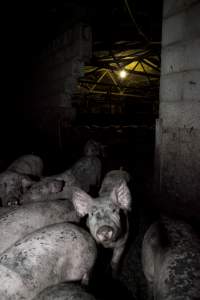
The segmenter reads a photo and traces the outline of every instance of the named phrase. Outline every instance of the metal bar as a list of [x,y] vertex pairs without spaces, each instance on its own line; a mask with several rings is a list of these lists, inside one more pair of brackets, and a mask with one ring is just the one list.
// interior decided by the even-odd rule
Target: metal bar
[[[132,94],[123,93],[125,94],[115,92],[111,92],[111,95],[117,96],[134,97],[144,99],[154,99],[155,101],[155,94],[151,96],[150,95],[148,96],[144,95]],[[90,93],[97,94],[107,94],[107,91],[103,91],[95,90]]]
[[143,70],[146,75],[149,82],[150,85],[151,83],[151,81],[149,75],[146,71],[143,65],[142,61],[140,61],[141,67],[142,65]]
[[[79,83],[82,84],[96,84],[98,87],[98,85],[101,86],[114,87],[116,86],[109,83],[103,83],[99,82],[99,83],[93,81],[87,80],[81,80],[83,79],[79,80]],[[141,91],[141,88],[134,87],[122,86],[120,87],[122,88],[126,88],[128,90],[136,90]],[[148,89],[150,89],[149,87],[145,87],[143,86],[142,88],[146,94],[147,91],[145,90],[151,91]],[[154,88],[158,88],[158,84],[157,86],[153,87]]]
[[115,79],[113,75],[110,71],[109,69],[108,75],[109,74],[112,80],[119,90],[121,92],[122,92],[120,87],[116,80]]
[[[124,87],[123,92],[124,94],[125,90],[127,90],[128,87],[129,89],[130,81],[131,80],[129,80],[126,87]],[[134,71],[138,65],[140,63],[138,62],[137,62],[133,69],[129,72],[131,73],[134,72]]]
[[160,69],[158,68],[154,65],[148,60],[144,58],[140,60],[144,61],[142,62],[145,64],[155,70],[159,72],[160,72]]
[[96,83],[95,83],[91,89],[92,92],[96,87],[97,83],[100,83],[103,78],[108,72],[107,69],[98,79]]

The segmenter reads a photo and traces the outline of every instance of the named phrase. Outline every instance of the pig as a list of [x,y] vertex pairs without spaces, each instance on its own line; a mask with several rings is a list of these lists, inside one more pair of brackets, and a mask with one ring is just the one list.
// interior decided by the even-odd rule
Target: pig
[[52,286],[47,288],[43,291],[35,298],[32,300],[67,300],[71,299],[76,300],[95,300],[94,296],[93,296],[84,290],[84,289],[80,284],[74,283],[60,283],[60,284]]
[[[113,249],[113,253],[111,261],[112,275],[116,277],[119,266],[120,260],[124,251],[128,236],[129,230],[128,213],[131,209],[131,194],[126,181],[124,177],[129,178],[129,176],[127,172],[119,170],[108,172],[104,179],[99,193],[99,197],[93,198],[89,195],[79,188],[74,188],[72,199],[75,209],[80,217],[83,217],[87,215],[87,225],[92,235],[96,241],[104,247]],[[113,173],[116,175],[112,177]]]
[[99,143],[93,140],[89,140],[86,144],[84,148],[84,156],[77,161],[70,169],[71,173],[76,179],[79,183],[81,188],[86,192],[90,192],[91,188],[99,188],[101,179],[102,164],[100,159],[99,156],[103,155],[103,146]]
[[84,151],[83,151],[85,156],[99,156],[104,155],[105,146],[98,142],[92,139],[89,139],[84,146]]
[[38,183],[33,184],[31,188],[24,194],[22,196],[20,200],[21,205],[23,203],[35,201],[41,201],[61,199],[66,199],[71,200],[72,196],[72,191],[74,186],[81,187],[84,191],[89,192],[91,188],[95,186],[99,186],[101,177],[101,161],[97,156],[103,152],[103,146],[95,141],[89,140],[86,144],[84,148],[84,156],[74,164],[71,168],[60,174],[42,178]]
[[97,251],[95,242],[88,232],[76,225],[65,222],[44,227],[28,235],[16,243],[0,255],[0,278],[1,282],[0,289],[0,299],[9,300],[34,299],[41,291],[50,286],[55,285],[61,282],[76,281],[81,281],[82,284],[88,284],[89,276],[95,263]]
[[194,231],[191,225],[188,224],[184,221],[177,219],[177,220],[164,216],[162,216],[160,221],[153,223],[147,231],[144,236],[142,247],[142,262],[144,274],[148,283],[149,295],[149,299],[164,300],[195,300],[200,299],[200,242],[199,238]]
[[42,159],[38,156],[31,154],[27,154],[29,155],[24,155],[15,160],[7,169],[7,170],[21,174],[25,174],[31,176],[40,178],[42,175],[44,166],[43,163]]
[[0,174],[0,195],[1,205],[4,207],[8,206],[17,205],[18,204],[23,193],[25,193],[28,189],[33,183],[34,181],[27,175],[21,174],[8,170],[6,170]]
[[71,171],[67,171],[60,174],[42,178],[40,181],[35,183],[23,194],[22,195],[20,199],[20,204],[28,203],[30,202],[45,201],[49,201],[61,199],[66,200],[71,200],[72,196],[72,187],[75,186],[80,186],[78,182],[75,178],[70,172]]
[[25,155],[20,157],[11,164],[5,171],[0,174],[0,198],[2,207],[8,206],[17,205],[23,193],[25,193],[36,180],[42,175],[43,167],[43,163],[41,158],[37,156],[29,154],[31,155]]
[[52,224],[64,222],[73,222],[78,223],[80,220],[75,211],[71,202],[65,201],[54,200],[49,202],[47,206],[45,202],[28,203],[22,206],[16,207],[0,216],[0,233],[1,231],[0,240],[0,253],[4,252],[8,248],[16,242],[24,237],[28,234],[38,229]]

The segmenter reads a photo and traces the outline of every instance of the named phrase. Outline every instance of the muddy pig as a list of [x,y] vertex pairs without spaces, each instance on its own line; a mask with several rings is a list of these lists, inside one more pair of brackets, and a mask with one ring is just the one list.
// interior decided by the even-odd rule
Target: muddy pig
[[66,171],[66,172],[48,177],[43,177],[40,181],[35,183],[28,189],[26,193],[24,193],[20,199],[20,204],[31,202],[44,201],[49,201],[61,199],[66,200],[71,200],[72,196],[72,187],[75,186],[80,186],[78,182],[75,178],[70,172],[71,171]]
[[99,186],[100,182],[101,174],[101,162],[98,156],[103,152],[102,148],[103,146],[95,141],[89,140],[86,144],[84,148],[84,156],[74,164],[71,168],[60,174],[42,178],[39,182],[34,184],[21,198],[21,203],[31,202],[36,201],[41,201],[61,199],[72,199],[72,190],[73,186],[80,187],[85,191],[89,192],[90,188],[95,186]]
[[76,300],[95,300],[95,299],[92,295],[85,291],[83,287],[79,284],[75,283],[60,283],[60,284],[52,286],[47,288],[43,291],[35,298],[32,300],[67,300],[71,299]]
[[43,163],[40,157],[33,155],[24,155],[19,158],[12,163],[5,171],[0,174],[0,198],[2,206],[10,206],[18,204],[21,197],[35,181],[39,179],[42,174],[43,168]]
[[49,202],[47,206],[45,202],[28,203],[22,206],[15,207],[10,211],[0,216],[0,233],[1,231],[0,240],[0,254],[16,242],[24,237],[28,234],[38,229],[52,224],[64,222],[79,222],[79,219],[77,215],[71,202],[69,201],[63,201],[55,200]]
[[191,226],[183,221],[177,220],[162,216],[161,220],[151,225],[144,236],[142,248],[142,259],[143,269],[149,288],[149,299],[164,300],[195,300],[200,299],[200,241],[198,237]]
[[80,281],[84,284],[88,283],[89,276],[96,260],[96,245],[90,234],[83,229],[73,224],[67,223],[59,223],[42,228],[26,236],[4,252],[0,257],[0,299],[11,300],[31,299],[35,297],[42,291],[49,286],[55,285],[61,282],[76,281]]
[[129,230],[128,213],[131,209],[131,195],[126,181],[129,177],[128,173],[124,171],[116,170],[108,173],[105,177],[102,183],[98,198],[93,198],[79,188],[74,189],[72,200],[77,213],[82,217],[87,216],[87,225],[89,228],[91,233],[95,240],[106,248],[113,248],[113,253],[111,263],[113,274],[115,276],[117,272],[122,254],[123,254],[127,239]]

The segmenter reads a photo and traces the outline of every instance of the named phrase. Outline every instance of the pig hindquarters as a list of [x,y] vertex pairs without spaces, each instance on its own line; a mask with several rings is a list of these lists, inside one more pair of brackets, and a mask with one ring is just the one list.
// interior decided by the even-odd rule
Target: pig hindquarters
[[114,276],[118,268],[119,263],[125,247],[128,236],[129,229],[128,220],[128,212],[131,208],[131,195],[128,187],[126,182],[123,177],[120,179],[115,177],[112,179],[116,182],[116,186],[111,179],[111,183],[107,180],[110,175],[109,172],[103,181],[99,196],[98,198],[94,199],[87,194],[79,188],[74,189],[72,201],[77,212],[82,217],[87,215],[87,224],[89,228],[92,235],[97,242],[101,244],[106,248],[113,248],[113,254],[111,264]]
[[52,286],[47,288],[43,291],[35,298],[32,300],[95,300],[95,298],[84,290],[85,289],[78,284],[76,283],[60,283],[60,284]]
[[96,259],[96,246],[94,241],[90,235],[83,229],[75,225],[68,223],[61,223],[59,224],[51,225],[34,232],[18,242],[6,251],[0,257],[0,277],[1,281],[0,290],[0,299],[9,300],[33,299],[36,295],[49,286],[57,284],[61,282],[70,281],[81,281],[86,284]]
[[57,200],[46,203],[44,202],[39,202],[26,204],[22,206],[14,208],[10,211],[0,216],[0,254],[4,251],[18,240],[24,237],[28,234],[38,229],[48,225],[57,223],[66,222],[78,222],[79,219],[75,211],[71,202],[67,201],[61,201]]
[[142,259],[143,269],[149,288],[149,299],[152,299],[152,295],[156,300],[183,300],[181,299],[193,300],[200,299],[200,242],[199,237],[197,237],[190,225],[182,221],[170,219],[166,217],[162,217],[160,221],[151,225],[144,236],[142,248]]

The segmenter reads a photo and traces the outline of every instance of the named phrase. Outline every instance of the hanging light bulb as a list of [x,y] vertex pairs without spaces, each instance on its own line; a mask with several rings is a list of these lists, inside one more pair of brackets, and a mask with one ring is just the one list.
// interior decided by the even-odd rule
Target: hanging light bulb
[[127,72],[125,70],[121,70],[119,73],[120,78],[124,79],[127,75]]

